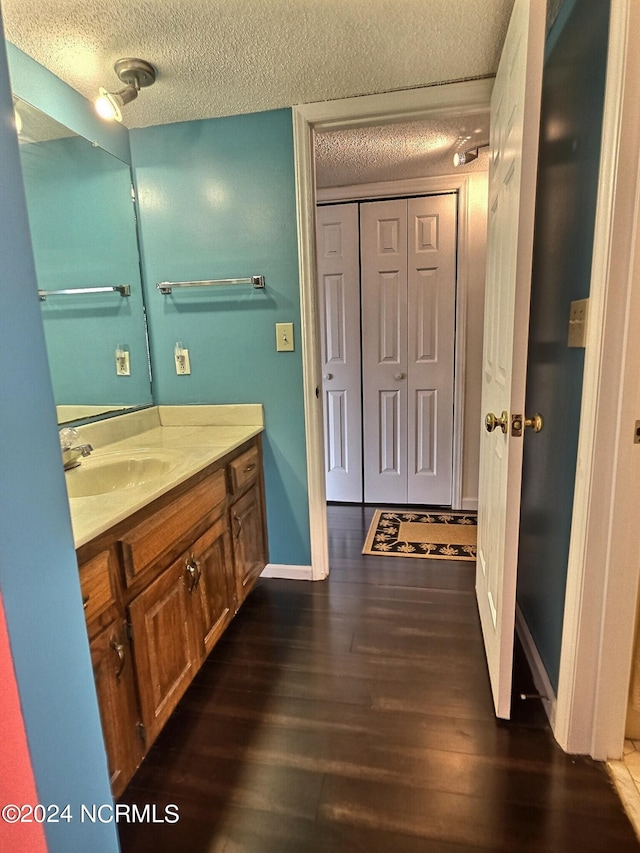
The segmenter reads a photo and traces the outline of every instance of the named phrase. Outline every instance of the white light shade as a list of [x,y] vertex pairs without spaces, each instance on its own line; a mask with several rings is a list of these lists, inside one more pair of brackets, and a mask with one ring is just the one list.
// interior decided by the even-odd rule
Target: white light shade
[[115,93],[109,92],[102,87],[99,88],[99,96],[95,102],[95,108],[99,116],[108,120],[113,120],[122,121],[122,108],[128,103],[137,98],[138,92],[134,86],[130,85]]
[[[477,148],[459,152],[455,152],[453,160],[455,168],[456,167],[467,164],[477,159],[478,155],[478,148]],[[481,147],[486,147],[484,146],[478,146]]]
[[95,109],[99,116],[107,120],[113,120],[122,121],[121,105],[123,105],[118,95],[114,93],[110,93],[100,86],[99,95],[95,102]]

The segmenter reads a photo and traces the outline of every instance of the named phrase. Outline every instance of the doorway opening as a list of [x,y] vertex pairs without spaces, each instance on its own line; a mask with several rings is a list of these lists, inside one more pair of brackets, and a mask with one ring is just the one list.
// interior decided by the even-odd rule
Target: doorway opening
[[[307,429],[307,457],[312,575],[315,580],[328,576],[328,563],[323,410],[320,394],[322,375],[315,242],[315,214],[317,201],[341,199],[327,197],[326,190],[316,190],[314,156],[314,132],[374,126],[439,117],[486,114],[490,100],[492,80],[476,80],[467,82],[294,107],[293,117],[298,213],[299,261],[300,268],[305,417]],[[460,206],[459,239],[467,235],[469,249],[466,259],[461,251],[458,256],[458,278],[463,284],[458,305],[464,304],[464,291],[470,275],[469,257],[479,250],[470,234],[470,218],[487,205],[476,201],[470,187],[470,176],[450,176],[430,179],[430,186],[423,192],[457,191]],[[342,200],[371,197],[372,185],[363,184],[350,190]],[[409,188],[399,180],[393,190],[396,195],[404,189],[410,192],[423,191],[419,181],[412,180]],[[456,482],[455,465],[460,464],[461,455],[454,450],[454,482]],[[464,335],[460,328],[455,344],[462,346]],[[383,198],[390,190],[383,188],[373,196]],[[475,294],[468,307],[476,311]],[[482,310],[483,296],[478,307]],[[470,394],[465,401],[469,405]]]

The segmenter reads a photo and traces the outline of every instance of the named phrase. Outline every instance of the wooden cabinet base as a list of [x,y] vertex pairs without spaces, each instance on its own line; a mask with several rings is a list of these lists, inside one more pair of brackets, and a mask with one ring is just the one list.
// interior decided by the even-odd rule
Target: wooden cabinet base
[[120,795],[200,667],[246,597],[266,564],[267,556],[263,477],[260,438],[256,438],[175,490],[78,551],[83,596],[87,604],[87,623],[97,692],[114,797]]

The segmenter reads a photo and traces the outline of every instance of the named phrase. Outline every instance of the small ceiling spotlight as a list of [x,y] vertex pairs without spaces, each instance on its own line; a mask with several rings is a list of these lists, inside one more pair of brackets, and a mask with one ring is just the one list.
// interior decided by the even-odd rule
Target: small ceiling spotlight
[[114,66],[114,70],[121,81],[125,84],[125,88],[115,93],[109,92],[102,87],[99,88],[99,96],[95,102],[96,111],[103,119],[122,121],[122,108],[136,98],[140,89],[150,86],[156,81],[156,69],[149,63],[141,59],[129,58],[124,58],[117,61]]
[[453,161],[455,167],[461,166],[469,163],[478,158],[479,149],[489,147],[490,143],[486,143],[484,144],[476,145],[469,149],[454,154]]

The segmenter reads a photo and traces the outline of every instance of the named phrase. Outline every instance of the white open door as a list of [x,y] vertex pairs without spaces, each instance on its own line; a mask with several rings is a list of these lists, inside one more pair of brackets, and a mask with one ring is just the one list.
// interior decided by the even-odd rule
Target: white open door
[[489,177],[489,206],[482,392],[482,412],[490,421],[481,436],[476,591],[496,715],[507,720],[510,716],[523,438],[512,435],[511,422],[513,415],[524,415],[530,290],[541,87],[545,30],[546,4],[543,0],[516,0],[492,95],[491,108],[491,159]]

